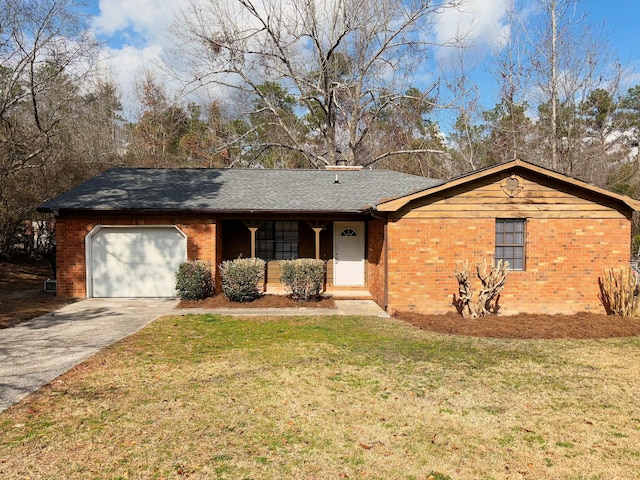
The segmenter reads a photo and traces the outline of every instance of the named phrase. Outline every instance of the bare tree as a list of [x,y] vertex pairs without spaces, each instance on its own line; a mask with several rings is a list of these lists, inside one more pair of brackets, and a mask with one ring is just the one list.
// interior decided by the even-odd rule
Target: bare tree
[[29,168],[35,163],[45,161],[51,140],[65,115],[69,113],[64,107],[71,102],[92,67],[92,56],[94,44],[87,33],[82,19],[75,13],[77,5],[72,1],[40,0],[4,0],[0,16],[0,148],[10,154],[3,157],[3,173]]
[[84,20],[78,13],[78,5],[72,0],[4,0],[0,9],[0,252],[4,253],[13,245],[18,227],[32,214],[35,207],[48,197],[68,187],[72,177],[69,173],[75,159],[70,153],[69,136],[72,132],[67,126],[81,104],[82,90],[93,69],[94,42],[88,34]]
[[[530,136],[532,128],[531,121],[527,114],[528,105],[527,100],[528,85],[525,69],[526,61],[525,54],[526,41],[511,28],[503,32],[498,39],[497,46],[490,68],[492,76],[496,79],[499,89],[499,101],[494,108],[483,112],[483,116],[487,130],[487,147],[495,161],[499,163],[515,159],[531,160],[530,149],[527,144],[527,140]],[[516,5],[512,2],[506,2],[506,16],[510,25],[517,25],[522,14],[516,10]]]
[[620,71],[618,64],[609,50],[604,27],[590,24],[579,8],[579,0],[537,0],[538,10],[520,22],[520,32],[526,39],[527,43],[525,76],[532,82],[526,88],[530,93],[526,98],[533,105],[539,105],[538,129],[541,137],[538,143],[544,147],[537,152],[539,162],[554,169],[575,176],[591,175],[602,178],[602,172],[595,168],[604,164],[603,156],[615,146],[611,143],[589,141],[593,133],[584,124],[581,109],[593,91],[599,89],[607,90],[612,98],[616,96]]
[[471,269],[468,261],[461,262],[456,265],[455,276],[458,282],[459,288],[459,296],[453,300],[459,312],[466,318],[473,318],[484,317],[489,313],[498,314],[500,293],[503,289],[506,281],[507,276],[510,270],[508,262],[501,259],[494,264],[484,261],[482,271],[480,265],[476,263],[476,274],[481,284],[479,291],[475,292],[470,282]]
[[455,50],[441,65],[445,85],[452,98],[450,102],[454,107],[456,115],[450,128],[449,139],[453,147],[451,157],[452,161],[449,170],[449,176],[456,175],[484,167],[489,161],[485,146],[486,126],[482,124],[480,90],[472,77],[478,65],[470,59],[469,48],[473,45],[464,45]]
[[128,150],[129,161],[134,165],[160,167],[181,165],[183,158],[180,151],[180,140],[188,131],[189,117],[186,111],[177,102],[170,98],[166,87],[157,76],[149,71],[142,71],[136,82],[136,90],[141,109],[138,121],[135,125],[131,125],[131,143]]
[[94,174],[98,173],[106,168],[123,165],[127,142],[125,135],[125,120],[120,91],[113,81],[102,78],[96,78],[92,83],[85,82],[83,90],[89,90],[76,98],[75,106],[64,123],[64,129],[69,132],[67,143],[68,150],[74,154],[76,159],[72,164],[82,163],[83,174]]
[[[350,164],[363,163],[364,145],[374,123],[400,102],[430,45],[430,28],[437,17],[447,9],[457,7],[461,0],[436,1],[400,0],[311,0],[293,1],[271,0],[211,0],[194,2],[183,12],[173,31],[181,41],[180,58],[192,76],[193,85],[215,84],[242,90],[258,97],[260,109],[271,113],[267,117],[277,123],[282,135],[280,144],[264,145],[285,148],[302,154],[313,167],[332,164],[343,158]],[[303,136],[284,118],[280,116],[278,107],[259,87],[268,81],[280,83],[296,100],[308,121],[309,133]],[[388,157],[393,152],[378,152],[369,162]]]

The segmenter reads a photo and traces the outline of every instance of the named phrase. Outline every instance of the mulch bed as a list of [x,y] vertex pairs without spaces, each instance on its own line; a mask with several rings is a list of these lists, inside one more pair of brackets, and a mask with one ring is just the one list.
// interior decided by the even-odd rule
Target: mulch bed
[[394,316],[421,329],[447,334],[481,337],[527,339],[589,339],[640,336],[640,318],[627,318],[585,312],[572,315],[549,315],[521,314],[509,316],[491,316],[475,319],[466,319],[456,313],[450,313],[442,315],[422,315],[410,313],[399,313]]
[[244,302],[242,303],[229,301],[224,295],[220,293],[204,300],[192,301],[180,301],[178,308],[220,309],[247,308],[267,309],[272,308],[335,308],[335,303],[332,297],[321,297],[316,300],[308,301],[304,302],[295,300],[288,296],[267,294],[262,296],[251,302]]

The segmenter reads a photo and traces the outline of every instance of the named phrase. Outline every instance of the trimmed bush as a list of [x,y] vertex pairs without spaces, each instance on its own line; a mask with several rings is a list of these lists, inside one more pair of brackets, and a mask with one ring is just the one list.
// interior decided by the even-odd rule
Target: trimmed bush
[[211,264],[208,262],[197,260],[195,261],[188,261],[181,264],[176,275],[176,289],[178,298],[182,300],[200,300],[209,297],[213,294],[214,290],[213,278],[211,270]]
[[254,300],[261,295],[257,288],[257,284],[264,275],[266,262],[258,258],[240,258],[230,261],[225,261],[220,264],[220,271],[223,293],[230,301],[239,302],[249,302]]
[[279,262],[281,271],[280,282],[286,286],[291,291],[292,297],[297,300],[306,301],[318,297],[322,289],[325,273],[325,262],[321,260],[306,258],[307,259],[284,260]]

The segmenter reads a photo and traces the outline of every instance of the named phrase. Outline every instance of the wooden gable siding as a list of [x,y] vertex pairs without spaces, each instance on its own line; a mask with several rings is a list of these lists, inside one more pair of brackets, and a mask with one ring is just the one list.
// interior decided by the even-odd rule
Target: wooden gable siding
[[611,200],[569,185],[564,185],[552,179],[545,179],[529,172],[519,173],[518,177],[521,181],[522,191],[511,198],[503,189],[501,183],[512,175],[505,171],[501,175],[482,179],[474,185],[459,186],[432,196],[427,196],[410,203],[395,213],[394,218],[494,218],[498,217],[517,218],[580,218],[584,219],[627,218],[631,214]]

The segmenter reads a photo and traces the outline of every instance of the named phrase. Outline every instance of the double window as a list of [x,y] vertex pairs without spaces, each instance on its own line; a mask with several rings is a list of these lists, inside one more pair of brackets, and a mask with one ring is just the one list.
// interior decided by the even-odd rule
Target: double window
[[502,259],[509,262],[511,270],[524,270],[525,266],[525,219],[496,219],[495,254],[496,261]]
[[298,221],[272,221],[263,223],[256,233],[256,256],[267,261],[271,260],[298,259]]

